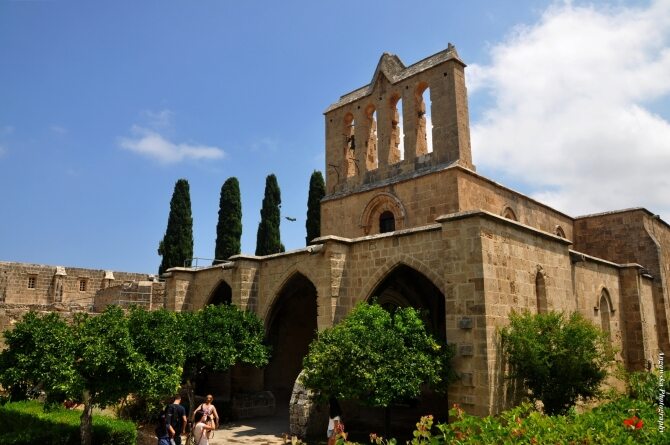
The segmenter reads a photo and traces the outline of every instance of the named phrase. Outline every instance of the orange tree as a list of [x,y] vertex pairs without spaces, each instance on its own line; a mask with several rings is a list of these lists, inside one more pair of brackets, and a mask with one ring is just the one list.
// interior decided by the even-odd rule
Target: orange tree
[[424,384],[443,392],[454,375],[450,362],[453,352],[452,348],[442,345],[428,333],[418,311],[410,307],[400,308],[390,313],[377,304],[359,303],[350,314],[334,327],[322,331],[310,345],[308,354],[303,361],[304,371],[304,384],[326,398],[331,396],[342,399],[353,399],[370,406],[385,408],[385,428],[389,429],[389,406],[394,403],[418,397]]

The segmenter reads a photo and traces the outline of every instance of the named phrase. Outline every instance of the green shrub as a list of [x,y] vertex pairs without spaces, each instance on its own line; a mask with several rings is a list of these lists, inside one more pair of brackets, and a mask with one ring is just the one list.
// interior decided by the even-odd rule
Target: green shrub
[[603,332],[578,313],[574,313],[568,316],[562,313],[532,314],[525,312],[521,314],[514,313],[510,314],[510,325],[502,331],[502,339],[503,349],[511,369],[511,377],[520,379],[526,388],[531,391],[530,396],[532,400],[542,400],[545,412],[549,414],[565,414],[580,397],[587,399],[596,395],[599,387],[607,374],[607,368],[613,360],[614,356],[609,340]]
[[625,379],[627,388],[627,392],[630,398],[642,400],[652,403],[658,404],[659,400],[659,395],[661,387],[665,391],[664,394],[670,394],[670,371],[665,371],[662,386],[659,382],[660,372],[658,370],[651,372],[634,372],[625,374]]
[[[44,412],[44,405],[35,401],[25,401],[23,402],[13,402],[0,406],[0,445],[9,444],[18,445],[29,444],[78,445],[80,441],[80,411],[57,408]],[[134,445],[136,441],[136,426],[131,422],[119,420],[100,415],[93,418],[93,428],[92,443],[99,445]]]

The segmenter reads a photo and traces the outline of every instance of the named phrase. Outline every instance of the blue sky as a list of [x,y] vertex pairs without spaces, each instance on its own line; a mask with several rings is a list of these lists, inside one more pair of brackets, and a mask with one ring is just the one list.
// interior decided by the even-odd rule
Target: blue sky
[[282,240],[288,249],[304,246],[307,191],[311,171],[324,168],[324,109],[341,95],[368,83],[383,51],[395,53],[408,65],[454,44],[468,67],[474,163],[482,173],[574,215],[642,205],[670,220],[668,171],[670,159],[670,1],[615,2],[487,1],[448,2],[346,1],[231,2],[227,1],[0,1],[0,185],[1,189],[0,260],[155,273],[160,261],[156,251],[165,229],[174,182],[181,177],[190,181],[196,257],[213,257],[220,186],[230,175],[240,178],[243,206],[243,252],[253,253],[266,174],[276,173],[282,192],[282,215],[298,218],[296,222],[281,220]]

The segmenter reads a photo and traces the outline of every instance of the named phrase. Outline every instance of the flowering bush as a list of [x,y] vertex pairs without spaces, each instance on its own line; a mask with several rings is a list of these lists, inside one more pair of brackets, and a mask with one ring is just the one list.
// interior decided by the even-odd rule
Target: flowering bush
[[[456,405],[450,411],[452,422],[433,424],[434,420],[432,416],[423,416],[417,424],[412,439],[406,443],[413,445],[440,445],[444,444],[463,445],[488,444],[539,444],[583,445],[596,444],[611,445],[643,443],[648,444],[667,444],[667,439],[659,428],[656,407],[652,404],[644,401],[627,399],[620,399],[608,403],[583,414],[576,414],[574,410],[566,415],[549,416],[535,410],[531,404],[527,403],[502,413],[498,416],[478,417],[466,414],[464,410]],[[376,445],[394,445],[398,442],[394,439],[386,439],[375,434],[370,434],[370,442]],[[351,445],[352,442],[338,441],[338,445]],[[666,410],[666,419],[670,414],[670,410]]]

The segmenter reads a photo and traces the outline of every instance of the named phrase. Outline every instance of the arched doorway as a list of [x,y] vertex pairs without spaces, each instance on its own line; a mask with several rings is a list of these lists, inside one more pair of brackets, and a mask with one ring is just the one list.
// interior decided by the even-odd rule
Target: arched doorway
[[[375,301],[387,310],[392,311],[397,308],[410,306],[420,311],[428,331],[441,342],[446,343],[446,330],[445,299],[443,293],[427,276],[415,269],[405,264],[399,264],[390,271],[386,276],[375,288],[368,297],[368,302]],[[446,394],[439,394],[426,388],[418,399],[406,401],[391,409],[391,430],[397,435],[406,435],[420,416],[430,413],[441,421],[447,421],[449,405]],[[383,412],[379,410],[371,410],[367,408],[361,408],[359,417],[361,424],[359,428],[363,430],[374,426],[380,428],[379,419],[383,419]]]
[[310,280],[300,273],[296,273],[283,285],[276,298],[266,322],[266,329],[267,341],[271,347],[271,358],[264,375],[265,389],[271,391],[275,397],[277,408],[288,410],[288,404],[295,381],[302,368],[302,360],[307,353],[309,345],[316,335],[317,325],[317,290]]
[[446,337],[445,302],[444,295],[424,274],[404,264],[400,264],[391,271],[380,283],[369,296],[368,301],[376,300],[384,309],[391,310],[395,307],[405,307],[410,306],[421,311],[428,330],[438,339],[444,341]]
[[[213,394],[217,400],[230,401],[232,394],[236,391],[232,384],[231,376],[238,366],[234,366],[232,369],[225,372],[207,372],[202,374],[199,378],[195,380],[195,391],[198,396],[203,396],[208,393]],[[206,301],[206,305],[228,305],[232,303],[232,290],[229,284],[222,279],[210,294]]]
[[232,290],[228,283],[222,280],[217,286],[211,294],[208,300],[207,305],[213,305],[232,304]]

